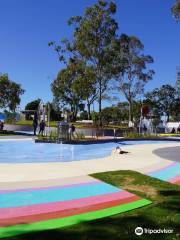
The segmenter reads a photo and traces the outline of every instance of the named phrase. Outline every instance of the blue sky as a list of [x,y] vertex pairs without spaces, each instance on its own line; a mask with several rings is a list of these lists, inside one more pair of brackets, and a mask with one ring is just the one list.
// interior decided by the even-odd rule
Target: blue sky
[[[93,0],[0,0],[0,73],[8,73],[11,80],[21,83],[26,92],[22,97],[21,108],[25,107],[26,103],[39,97],[45,101],[52,101],[52,94],[50,88],[51,83],[62,66],[58,61],[56,55],[48,46],[48,42],[53,40],[57,41],[64,37],[70,37],[72,29],[67,26],[67,20],[74,15],[81,15],[86,7],[96,2]],[[173,19],[170,9],[175,0],[117,0],[116,2],[118,7],[116,17],[119,24],[119,33],[123,33],[138,36],[145,46],[145,53],[149,54],[153,57],[155,62],[152,66],[156,73],[152,81],[146,87],[146,91],[167,83],[175,85],[176,75],[176,68],[180,63],[180,24]]]

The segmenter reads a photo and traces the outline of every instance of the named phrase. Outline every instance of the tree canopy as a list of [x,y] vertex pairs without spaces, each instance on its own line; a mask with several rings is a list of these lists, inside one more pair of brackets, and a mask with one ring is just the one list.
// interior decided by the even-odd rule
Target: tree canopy
[[165,112],[168,117],[168,121],[170,116],[175,116],[175,118],[176,118],[180,111],[180,97],[176,89],[170,85],[162,85],[161,88],[155,88],[153,91],[149,92],[145,95],[146,97],[145,102],[149,104],[156,114],[162,115]]
[[21,88],[21,85],[14,82],[10,80],[7,74],[4,74],[0,75],[0,108],[9,108],[9,110],[15,112],[16,108],[20,103],[21,100],[20,97],[25,91]]
[[180,0],[176,0],[175,4],[174,5],[171,10],[173,15],[175,18],[175,19],[179,21],[180,19]]
[[67,67],[63,69],[59,72],[57,77],[54,81],[51,86],[52,91],[56,101],[57,102],[63,107],[65,105],[69,106],[72,116],[71,115],[71,120],[75,120],[78,112],[79,107],[82,102],[83,96],[83,92],[80,88],[79,83],[81,76],[78,70],[77,69],[77,65],[73,62],[71,62]]
[[37,112],[41,99],[37,98],[39,99],[34,100],[30,102],[25,106],[25,110],[36,110]]
[[[91,7],[87,7],[83,15],[81,16],[76,16],[71,18],[68,23],[74,27],[73,33],[73,37],[71,42],[66,39],[62,41],[60,45],[56,45],[54,42],[50,42],[49,45],[53,45],[59,57],[59,60],[64,62],[67,66],[71,60],[77,59],[86,63],[86,66],[89,66],[93,70],[95,78],[94,86],[95,92],[89,103],[98,98],[99,108],[99,112],[101,112],[102,104],[101,104],[103,96],[108,87],[108,83],[112,77],[112,66],[113,60],[112,56],[113,44],[115,40],[118,25],[113,17],[116,12],[116,6],[114,2],[110,1],[99,0],[98,2]],[[89,82],[84,80],[84,85]]]
[[180,66],[178,67],[177,68],[177,74],[176,85],[179,90],[180,88]]
[[136,97],[144,92],[144,87],[147,82],[152,79],[154,72],[155,71],[147,69],[147,65],[151,63],[153,63],[153,58],[149,55],[145,55],[142,53],[144,49],[144,47],[140,40],[136,37],[132,36],[128,36],[124,34],[122,34],[118,40],[119,48],[117,48],[117,68],[120,63],[119,69],[123,68],[122,69],[122,70],[117,72],[116,78],[118,82],[118,86],[119,90],[123,93],[129,104],[129,121],[133,121],[132,106],[133,102],[135,101]]
[[153,77],[154,71],[147,68],[148,64],[153,63],[153,58],[149,55],[144,55],[143,53],[144,47],[142,43],[137,37],[124,34],[120,36],[118,34],[118,25],[114,17],[116,10],[116,4],[112,1],[99,0],[94,5],[86,8],[82,16],[75,16],[69,19],[68,23],[72,29],[72,40],[64,39],[58,44],[55,42],[50,42],[48,46],[52,46],[58,55],[59,61],[64,62],[64,68],[59,72],[58,76],[52,84],[52,91],[56,102],[61,102],[66,108],[68,105],[75,119],[78,111],[79,105],[86,101],[88,108],[88,118],[90,118],[90,106],[94,101],[98,101],[99,115],[99,124],[101,125],[102,100],[106,98],[107,100],[109,91],[114,83],[114,79],[116,79],[118,83],[118,88],[125,96],[129,104],[129,121],[133,121],[132,110],[132,106],[137,96],[143,93],[145,84]]

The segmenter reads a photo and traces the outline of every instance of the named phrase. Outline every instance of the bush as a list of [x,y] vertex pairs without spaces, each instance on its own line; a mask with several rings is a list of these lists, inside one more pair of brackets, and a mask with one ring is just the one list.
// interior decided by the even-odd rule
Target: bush
[[102,110],[101,116],[103,125],[109,125],[110,122],[116,123],[117,124],[121,122],[121,115],[122,115],[119,107],[111,106],[113,107],[107,107]]
[[99,117],[99,113],[95,112],[92,112],[91,115],[93,122],[95,125],[98,125]]
[[11,124],[16,122],[16,113],[15,112],[11,112],[5,111],[6,118],[5,122]]
[[48,137],[47,138],[51,140],[57,140],[58,136],[58,133],[56,129],[55,130],[51,130],[51,131]]
[[75,134],[75,138],[80,140],[85,139],[85,137],[84,133],[80,132],[81,133],[76,132]]
[[82,120],[88,120],[88,115],[87,111],[84,111],[80,113],[80,115],[79,119]]
[[157,135],[153,134],[143,133],[145,134],[141,133],[131,132],[126,132],[122,135],[126,138],[132,139],[137,138],[137,139],[144,138],[152,138],[153,136],[153,138],[157,137],[158,139]]

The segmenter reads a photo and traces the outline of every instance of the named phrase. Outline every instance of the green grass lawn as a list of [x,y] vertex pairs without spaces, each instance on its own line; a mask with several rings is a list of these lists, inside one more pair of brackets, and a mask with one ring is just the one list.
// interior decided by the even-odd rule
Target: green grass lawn
[[[13,123],[9,123],[9,124],[24,125],[28,126],[32,126],[33,122],[34,121],[28,120],[19,120],[21,121],[17,121]],[[76,128],[88,128],[97,127],[90,124],[87,124],[76,122],[72,123],[74,124]],[[128,129],[128,127],[127,126],[119,125],[106,125],[102,128],[111,129],[115,129],[113,128],[120,129]],[[57,127],[58,121],[51,121],[50,124],[51,127]]]
[[166,133],[162,134],[159,134],[159,136],[168,137],[179,137],[180,135],[180,133],[173,133],[175,134],[171,133]]
[[0,136],[12,136],[14,134],[0,134]]
[[14,134],[1,134],[0,132],[0,136],[10,136]]
[[[37,232],[10,238],[12,240],[102,240],[126,240],[147,239],[172,240],[179,239],[178,234],[178,223],[180,223],[180,217],[178,214],[180,211],[180,206],[179,202],[180,198],[180,186],[175,185],[155,179],[133,171],[117,171],[113,172],[100,173],[92,175],[92,176],[136,194],[145,198],[152,200],[153,203],[147,206],[128,212],[97,220],[83,223],[69,227],[49,231]],[[147,234],[139,236],[135,236],[134,229],[138,226],[154,229],[165,228],[174,229],[174,234],[157,234],[151,235]]]
[[12,131],[0,131],[0,136],[9,136],[14,135],[16,134]]

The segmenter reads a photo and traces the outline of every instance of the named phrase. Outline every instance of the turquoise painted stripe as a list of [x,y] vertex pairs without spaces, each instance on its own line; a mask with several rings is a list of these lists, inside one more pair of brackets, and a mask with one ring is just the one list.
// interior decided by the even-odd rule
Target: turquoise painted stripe
[[155,176],[150,176],[164,181],[168,181],[177,176],[178,175],[174,176],[174,175],[171,177],[164,175],[159,175]]
[[37,204],[47,203],[51,202],[64,201],[82,198],[100,195],[109,193],[118,192],[122,191],[122,190],[111,185],[101,182],[94,185],[84,186],[70,187],[62,189],[50,189],[35,191],[28,192],[24,192],[6,193],[0,194],[0,208],[4,208],[13,207],[23,206]]
[[163,171],[167,169],[170,169],[176,166],[177,167],[178,166],[177,163],[173,162],[172,164],[171,162],[171,165],[164,167],[161,169],[157,169],[146,173],[148,174],[148,175],[157,173]]
[[149,174],[149,176],[150,176],[164,180],[166,180],[174,177],[178,175],[179,173],[180,175],[180,165],[176,166],[166,169],[162,170],[161,171]]

